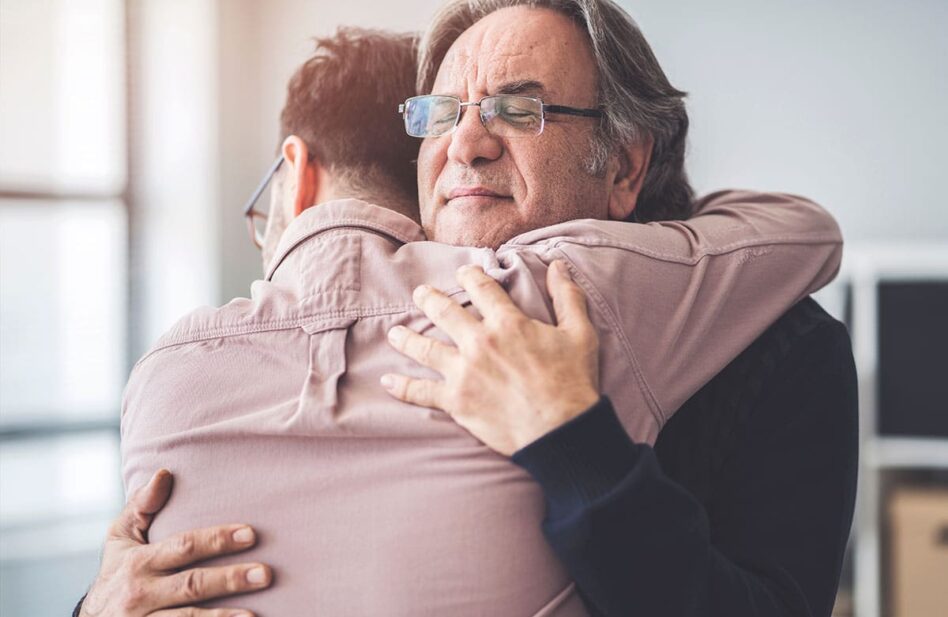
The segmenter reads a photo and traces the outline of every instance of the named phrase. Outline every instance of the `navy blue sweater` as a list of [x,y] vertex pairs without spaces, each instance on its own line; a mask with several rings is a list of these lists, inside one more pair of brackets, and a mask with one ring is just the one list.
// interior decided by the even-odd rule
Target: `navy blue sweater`
[[853,515],[857,468],[857,388],[850,341],[844,326],[825,313],[812,299],[796,305],[676,413],[662,431],[654,448],[633,442],[621,426],[606,396],[583,414],[515,453],[513,460],[528,470],[542,486],[547,502],[544,534],[575,580],[591,614],[615,616],[830,616]]

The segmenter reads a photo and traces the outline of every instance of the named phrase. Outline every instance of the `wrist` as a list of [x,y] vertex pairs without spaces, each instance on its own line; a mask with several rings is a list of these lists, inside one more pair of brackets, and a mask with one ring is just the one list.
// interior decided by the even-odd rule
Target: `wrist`
[[544,403],[533,415],[536,420],[527,430],[523,431],[515,441],[515,449],[520,449],[532,443],[553,431],[580,415],[592,407],[600,400],[600,395],[593,389],[584,389]]
[[593,388],[580,388],[573,392],[561,393],[556,400],[550,402],[546,412],[549,419],[545,433],[553,430],[580,415],[598,402],[601,395]]

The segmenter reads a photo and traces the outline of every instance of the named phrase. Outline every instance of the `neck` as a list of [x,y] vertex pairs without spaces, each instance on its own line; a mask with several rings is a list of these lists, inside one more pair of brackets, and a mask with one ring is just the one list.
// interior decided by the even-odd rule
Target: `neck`
[[403,215],[420,224],[419,206],[416,200],[404,195],[404,191],[396,188],[361,186],[363,187],[353,187],[343,183],[339,183],[324,195],[320,195],[318,202],[323,202],[338,199],[358,199],[393,211]]

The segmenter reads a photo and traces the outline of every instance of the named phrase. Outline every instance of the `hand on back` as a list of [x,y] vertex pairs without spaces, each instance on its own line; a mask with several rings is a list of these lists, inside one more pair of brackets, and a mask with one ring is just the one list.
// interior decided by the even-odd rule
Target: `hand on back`
[[253,613],[232,608],[203,609],[193,606],[200,601],[267,588],[272,580],[272,573],[265,564],[249,563],[211,567],[190,567],[196,562],[245,550],[255,545],[255,534],[249,526],[237,524],[223,525],[184,532],[153,544],[148,544],[147,533],[155,514],[165,505],[170,495],[173,481],[170,471],[162,469],[157,472],[148,483],[133,494],[107,534],[98,575],[82,604],[79,617],[250,617]]

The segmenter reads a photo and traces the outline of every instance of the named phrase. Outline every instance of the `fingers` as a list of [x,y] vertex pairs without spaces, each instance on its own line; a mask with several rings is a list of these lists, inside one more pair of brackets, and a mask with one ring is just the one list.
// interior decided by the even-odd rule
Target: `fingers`
[[226,608],[221,608],[209,609],[190,607],[183,607],[181,608],[175,608],[149,613],[149,617],[255,617],[255,614],[242,609]]
[[258,563],[246,564],[189,569],[175,574],[157,579],[155,594],[162,599],[163,605],[186,605],[210,599],[263,589],[272,583],[272,572],[269,567]]
[[424,407],[434,408],[446,411],[444,383],[427,380],[413,379],[402,375],[392,374],[386,374],[381,377],[381,385],[393,396],[399,400]]
[[592,327],[589,319],[585,295],[581,287],[574,282],[570,276],[566,263],[561,260],[554,260],[547,272],[547,285],[553,304],[558,327],[570,330],[588,329]]
[[165,504],[170,495],[173,482],[172,474],[166,469],[159,469],[152,477],[146,485],[134,492],[118,517],[112,524],[108,533],[110,538],[117,538],[130,539],[141,544],[147,543],[147,532],[155,513],[159,511]]
[[437,370],[444,374],[456,357],[457,353],[456,349],[430,337],[419,334],[403,326],[397,326],[388,331],[388,340],[395,349],[424,366]]
[[254,530],[246,525],[233,524],[235,525],[224,525],[183,532],[141,549],[145,553],[149,566],[155,570],[162,571],[182,568],[199,561],[217,556],[235,553],[250,548],[256,541]]
[[442,292],[427,285],[422,285],[414,290],[413,299],[415,303],[435,325],[445,332],[457,345],[461,345],[475,330],[480,322],[456,302]]
[[494,320],[504,314],[512,311],[521,312],[519,308],[515,305],[501,285],[483,271],[480,267],[472,265],[460,267],[456,274],[457,281],[468,293],[474,306],[479,310],[486,320]]

